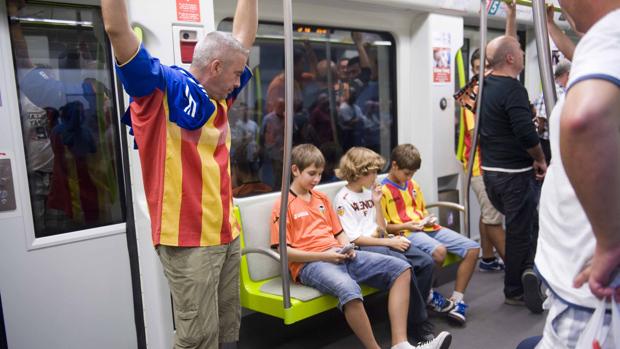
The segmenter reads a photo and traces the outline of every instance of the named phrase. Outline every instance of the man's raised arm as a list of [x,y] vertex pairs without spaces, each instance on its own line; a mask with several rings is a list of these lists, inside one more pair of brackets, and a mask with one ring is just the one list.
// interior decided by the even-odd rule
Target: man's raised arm
[[103,19],[105,30],[109,37],[113,48],[116,59],[118,64],[123,64],[130,60],[137,51],[140,44],[139,40],[134,33],[130,26],[127,13],[127,8],[124,0],[102,0],[101,2]]
[[[560,154],[567,174],[581,204],[590,222],[597,242],[589,278],[590,290],[598,297],[613,295],[613,290],[607,286],[614,270],[620,268],[620,193],[620,89],[612,83],[601,80],[588,80],[578,83],[569,90],[563,110],[560,127]],[[578,278],[577,286],[584,282],[584,278]],[[620,288],[616,296],[620,301]]]
[[554,20],[554,13],[555,9],[553,4],[547,5],[546,23],[548,30],[549,34],[556,46],[569,61],[572,61],[575,49],[575,45],[572,41],[557,25]]
[[232,34],[245,48],[250,49],[254,42],[256,36],[258,23],[257,4],[257,0],[238,0],[233,22],[233,29]]
[[516,0],[505,0],[506,14],[506,21],[505,36],[511,36],[518,39],[517,35],[516,12]]

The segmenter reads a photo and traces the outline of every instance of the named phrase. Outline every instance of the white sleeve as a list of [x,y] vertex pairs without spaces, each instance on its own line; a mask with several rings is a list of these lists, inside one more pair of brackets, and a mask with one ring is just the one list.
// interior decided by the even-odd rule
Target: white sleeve
[[361,236],[361,226],[358,221],[354,210],[351,206],[351,203],[343,199],[342,192],[339,192],[334,201],[335,205],[336,212],[340,221],[342,227],[348,238],[352,242]]

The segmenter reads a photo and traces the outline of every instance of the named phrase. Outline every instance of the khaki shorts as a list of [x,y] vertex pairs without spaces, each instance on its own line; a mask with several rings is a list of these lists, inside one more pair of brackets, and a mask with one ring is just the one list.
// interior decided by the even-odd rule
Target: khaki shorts
[[471,176],[471,187],[475,194],[478,199],[479,204],[481,209],[481,213],[482,223],[490,225],[499,225],[503,223],[503,216],[492,204],[489,199],[487,195],[482,176]]
[[183,348],[218,349],[219,343],[234,342],[238,341],[241,314],[239,293],[240,289],[239,276],[240,254],[239,237],[229,244],[204,247],[177,247],[160,245],[157,249],[172,295],[176,330],[174,348]]

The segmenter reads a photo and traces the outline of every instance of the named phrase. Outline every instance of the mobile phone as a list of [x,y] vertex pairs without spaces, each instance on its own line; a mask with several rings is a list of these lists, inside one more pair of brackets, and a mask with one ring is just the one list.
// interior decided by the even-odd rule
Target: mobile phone
[[355,245],[354,243],[350,243],[346,245],[339,250],[337,251],[341,254],[345,254],[354,249]]

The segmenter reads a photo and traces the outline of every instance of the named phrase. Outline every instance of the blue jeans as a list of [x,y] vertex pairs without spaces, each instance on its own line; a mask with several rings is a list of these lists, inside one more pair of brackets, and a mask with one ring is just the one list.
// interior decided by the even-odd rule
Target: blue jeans
[[406,270],[410,268],[409,263],[397,258],[364,251],[356,251],[356,257],[343,263],[339,264],[321,261],[306,263],[298,276],[302,284],[315,288],[323,293],[333,295],[339,299],[338,307],[342,310],[343,306],[352,300],[357,299],[363,300],[360,283],[382,290],[390,289],[394,281]]
[[533,171],[518,173],[510,173],[491,171],[484,171],[483,176],[487,193],[491,202],[499,212],[505,215],[506,229],[506,248],[504,292],[506,297],[515,297],[523,294],[523,286],[521,280],[522,273],[529,268],[533,268],[538,236],[538,186]]
[[454,231],[447,228],[442,228],[434,232],[412,232],[408,237],[411,243],[430,255],[434,252],[437,247],[441,245],[445,246],[447,251],[464,258],[468,251],[472,249],[480,248],[480,245],[476,242]]
[[432,280],[434,263],[431,256],[418,248],[411,244],[407,250],[403,252],[397,251],[384,246],[361,246],[360,249],[364,251],[368,251],[396,257],[409,263],[413,271],[411,279],[409,308],[408,315],[408,326],[410,327],[422,323],[428,319],[428,315],[426,309],[426,301],[429,295],[432,285]]

